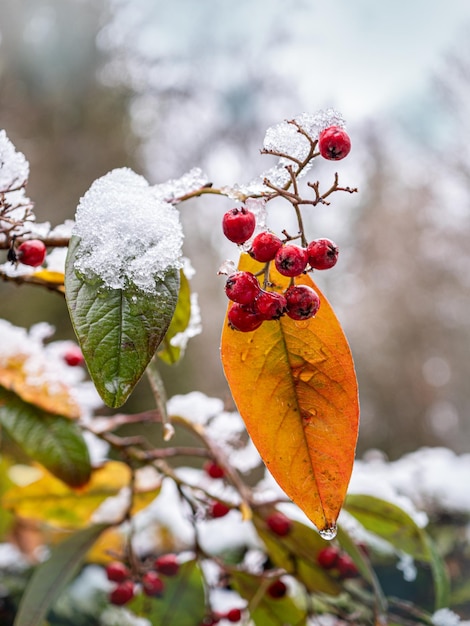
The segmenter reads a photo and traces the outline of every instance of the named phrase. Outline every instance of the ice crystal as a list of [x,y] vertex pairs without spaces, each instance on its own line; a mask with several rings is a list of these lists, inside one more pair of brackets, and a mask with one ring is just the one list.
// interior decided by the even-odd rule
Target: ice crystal
[[113,289],[123,289],[132,285],[149,294],[155,294],[157,290],[156,279],[162,279],[168,270],[182,267],[181,251],[183,236],[178,213],[174,207],[160,198],[144,178],[126,167],[112,171],[94,182],[79,203],[73,234],[80,238],[74,269],[86,280],[100,279],[106,287]]
[[193,168],[178,179],[172,179],[162,184],[159,184],[152,187],[156,197],[167,202],[171,202],[187,194],[198,190],[210,184],[208,178],[200,168]]
[[305,163],[313,143],[317,140],[321,131],[331,126],[345,127],[345,123],[341,114],[332,108],[312,113],[303,113],[296,116],[293,120],[281,122],[267,129],[263,145],[265,150],[279,157],[278,163],[247,184],[241,185],[236,185],[228,191],[231,197],[235,198],[250,195],[265,195],[270,192],[269,186],[265,184],[265,180],[274,186],[282,188],[292,179],[286,167],[292,166],[294,173],[298,172],[300,163],[304,163],[302,170],[297,174],[297,178],[301,178],[308,172],[312,165],[312,161]]

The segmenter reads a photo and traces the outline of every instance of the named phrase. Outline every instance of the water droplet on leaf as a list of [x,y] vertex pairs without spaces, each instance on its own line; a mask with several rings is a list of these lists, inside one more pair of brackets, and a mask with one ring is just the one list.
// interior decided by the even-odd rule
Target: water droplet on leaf
[[337,528],[336,524],[333,524],[333,525],[327,528],[320,530],[319,533],[322,538],[329,541],[334,540],[337,534]]

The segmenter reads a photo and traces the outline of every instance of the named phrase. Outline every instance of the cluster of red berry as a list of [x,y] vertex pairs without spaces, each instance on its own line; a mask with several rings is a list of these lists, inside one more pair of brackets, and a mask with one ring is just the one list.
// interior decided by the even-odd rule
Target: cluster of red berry
[[[180,566],[176,555],[169,553],[158,557],[153,564],[153,568],[146,571],[140,578],[141,587],[144,594],[149,597],[159,598],[163,596],[165,587],[165,583],[162,577],[169,577],[176,576],[179,570]],[[110,562],[106,567],[106,573],[108,580],[116,583],[115,587],[111,592],[109,598],[110,602],[115,605],[122,606],[128,603],[135,595],[138,588],[134,580],[128,567],[123,563],[119,561]]]
[[[233,302],[228,313],[228,320],[231,328],[244,332],[256,330],[265,321],[276,320],[285,314],[295,320],[306,320],[314,317],[320,307],[320,299],[315,290],[307,285],[295,284],[294,279],[307,271],[314,270],[324,270],[334,267],[338,258],[338,248],[334,242],[326,238],[315,239],[304,246],[295,245],[289,237],[284,240],[267,230],[255,235],[248,251],[254,260],[268,265],[273,261],[278,273],[291,279],[290,285],[282,292],[266,288],[262,288],[255,274],[245,271],[236,271],[228,275],[225,287],[226,296]],[[239,245],[244,244],[253,236],[256,225],[256,215],[244,206],[229,210],[223,215],[222,226],[224,234],[230,241]],[[347,134],[341,127],[331,126],[320,133],[318,144],[320,154],[326,159],[337,160],[344,158],[350,151],[351,143]],[[266,266],[258,275],[267,276]]]
[[321,549],[317,556],[317,562],[323,569],[335,571],[338,573],[339,577],[343,579],[356,577],[358,574],[358,570],[354,562],[349,555],[343,552],[337,546],[329,546]]

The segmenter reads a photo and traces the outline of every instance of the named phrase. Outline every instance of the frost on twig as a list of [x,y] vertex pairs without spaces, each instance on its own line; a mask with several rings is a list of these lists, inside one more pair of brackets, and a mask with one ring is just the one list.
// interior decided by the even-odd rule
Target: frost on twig
[[278,161],[276,165],[263,172],[259,177],[244,185],[235,185],[231,191],[233,197],[256,195],[266,195],[271,193],[265,181],[269,182],[276,187],[283,187],[289,184],[292,178],[286,166],[292,166],[296,178],[300,178],[308,172],[312,165],[312,160],[315,155],[315,149],[318,138],[321,131],[331,126],[345,127],[345,123],[341,113],[333,109],[327,109],[312,113],[303,113],[298,115],[291,120],[279,123],[267,129],[263,144],[262,153],[278,157]]
[[22,152],[17,152],[14,146],[7,136],[4,130],[0,130],[0,242],[4,240],[8,241],[14,236],[18,236],[27,230],[27,222],[34,221],[33,206],[25,194],[25,189],[29,174],[29,164]]
[[148,294],[156,294],[156,279],[162,278],[169,269],[180,269],[182,265],[182,247],[183,235],[178,212],[173,206],[159,197],[145,179],[128,168],[121,168],[112,171],[95,181],[80,202],[76,214],[76,222],[73,232],[80,240],[74,267],[77,272],[86,280],[92,281],[96,279],[103,281],[104,286],[113,289],[123,289],[131,285]]

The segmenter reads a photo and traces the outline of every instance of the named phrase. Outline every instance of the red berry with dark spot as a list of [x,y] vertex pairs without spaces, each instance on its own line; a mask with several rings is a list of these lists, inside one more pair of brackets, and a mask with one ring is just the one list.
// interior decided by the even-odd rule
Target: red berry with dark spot
[[130,577],[130,572],[126,565],[121,562],[116,561],[108,564],[105,569],[108,580],[119,583],[124,581]]
[[73,367],[81,365],[84,363],[84,358],[82,352],[78,346],[71,346],[67,350],[63,356],[64,360],[68,365]]
[[219,479],[224,477],[225,473],[224,469],[214,461],[207,461],[204,465],[204,470],[207,474],[209,476],[214,479]]
[[127,603],[133,598],[134,594],[134,585],[132,581],[126,580],[118,585],[110,594],[109,599],[112,604],[119,606],[121,606]]
[[308,261],[308,257],[306,249],[300,247],[292,244],[288,244],[280,248],[276,254],[274,261],[275,261],[275,265],[279,273],[288,277],[294,277],[300,275],[305,270]]
[[176,555],[170,553],[168,554],[162,555],[156,559],[155,564],[155,568],[159,573],[170,577],[175,576],[178,572],[180,566]]
[[268,262],[274,259],[278,251],[282,246],[282,241],[274,234],[268,231],[263,231],[254,237],[249,253],[254,259],[260,262]]
[[325,238],[321,238],[310,242],[307,248],[308,262],[312,268],[320,270],[328,269],[334,266],[338,259],[339,250],[335,243],[329,239]]
[[314,289],[307,285],[294,285],[289,287],[285,294],[287,302],[287,315],[294,320],[306,320],[315,316],[320,306],[320,300],[318,295]]
[[144,594],[150,597],[161,597],[163,594],[165,585],[163,581],[160,577],[157,572],[153,571],[149,571],[144,574],[142,578],[142,582],[143,590]]
[[279,536],[286,536],[291,532],[293,524],[292,520],[279,511],[273,513],[266,519],[266,523],[269,529],[274,533]]
[[235,623],[239,622],[241,620],[242,614],[241,610],[237,608],[234,608],[230,610],[224,615],[224,618],[230,622]]
[[20,244],[15,253],[17,260],[26,265],[36,267],[42,265],[45,259],[47,250],[45,244],[39,240],[27,240]]
[[235,208],[230,210],[224,214],[222,222],[223,231],[226,237],[231,241],[238,244],[244,243],[246,241],[251,237],[254,231],[256,221],[255,214],[243,207],[239,209]]
[[261,290],[254,302],[254,310],[265,320],[274,320],[278,319],[286,312],[287,306],[287,302],[284,295],[276,292],[272,292]]
[[259,293],[260,291],[260,286],[258,280],[251,272],[243,271],[237,271],[230,275],[227,279],[225,286],[225,293],[229,299],[240,304],[251,304]]
[[338,570],[339,574],[341,578],[352,578],[358,576],[358,571],[357,567],[352,559],[346,554],[341,554],[338,559],[336,566]]
[[339,557],[340,553],[339,549],[334,546],[329,546],[320,550],[317,556],[317,562],[323,569],[328,570],[336,567]]
[[287,592],[287,587],[285,583],[281,580],[275,580],[267,589],[267,593],[271,598],[275,599],[279,599],[285,596]]
[[319,134],[318,146],[321,156],[329,160],[340,160],[347,156],[351,149],[351,142],[349,137],[345,130],[338,126],[332,126],[325,129]]
[[230,509],[227,505],[222,502],[218,501],[214,501],[210,507],[210,516],[213,518],[220,518],[225,516],[229,513]]
[[261,316],[250,307],[245,306],[235,302],[231,307],[228,313],[228,323],[231,328],[243,332],[250,332],[255,330],[260,327],[263,321]]

